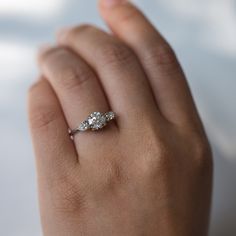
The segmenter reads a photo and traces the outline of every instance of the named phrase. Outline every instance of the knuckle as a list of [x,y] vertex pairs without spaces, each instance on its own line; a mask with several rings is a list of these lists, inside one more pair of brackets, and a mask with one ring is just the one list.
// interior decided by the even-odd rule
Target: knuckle
[[161,46],[157,47],[154,51],[156,55],[156,59],[159,65],[160,64],[167,65],[171,65],[175,63],[176,63],[176,57],[174,52],[172,48],[167,44],[162,44]]
[[159,171],[160,173],[169,169],[171,165],[171,161],[170,158],[172,154],[170,152],[169,148],[164,144],[162,144],[158,143],[154,148],[155,151],[153,155],[152,154],[149,161],[149,165],[150,169],[154,169],[155,171]]
[[58,85],[64,89],[65,89],[70,91],[76,89],[80,86],[86,81],[93,75],[91,70],[90,70],[85,66],[83,62],[82,62],[71,53],[67,50],[63,48],[59,48],[49,55],[48,54],[48,58],[46,62],[51,74],[52,74],[54,78],[58,81]]
[[69,51],[66,48],[62,47],[55,47],[45,52],[45,54],[43,56],[44,61],[50,65],[56,65],[60,64],[68,59],[68,55],[70,55]]
[[103,66],[113,66],[120,67],[126,65],[132,60],[133,60],[133,55],[131,51],[124,45],[120,43],[116,43],[114,42],[104,45],[99,50],[99,56],[101,59],[102,64],[103,62]]
[[58,68],[60,68],[64,66],[68,60],[69,51],[66,48],[62,47],[55,47],[49,49],[42,54],[41,53],[40,60],[42,63],[43,68],[45,68],[49,71],[54,72],[58,71]]
[[43,129],[50,127],[53,122],[57,119],[58,119],[58,112],[55,111],[54,107],[48,105],[48,106],[37,107],[37,108],[31,111],[30,119],[31,127],[35,129],[39,129],[45,128]]
[[94,26],[87,24],[83,24],[81,25],[72,27],[66,32],[67,33],[63,35],[63,40],[69,43],[73,43],[74,39],[76,38],[78,34],[87,32],[88,31],[95,28]]
[[113,191],[120,186],[120,185],[123,181],[123,172],[120,165],[116,163],[115,162],[111,162],[105,166],[102,178],[100,180],[100,186],[102,190],[102,192],[106,191],[110,192]]
[[170,150],[164,141],[159,139],[160,138],[149,138],[149,142],[147,144],[145,149],[145,153],[141,156],[143,156],[140,169],[141,169],[144,176],[153,178],[157,175],[163,175],[169,172],[169,170],[171,167],[171,160],[172,154]]
[[58,72],[57,79],[58,77],[59,84],[62,88],[63,89],[70,91],[74,90],[78,92],[78,88],[82,86],[82,84],[88,80],[92,77],[92,72],[80,66],[76,67],[72,65],[68,65],[68,66],[59,71]]
[[50,63],[50,59],[53,58],[54,58],[54,56],[58,54],[58,52],[60,53],[64,51],[64,49],[59,47],[52,47],[48,49],[47,49],[40,54],[40,59],[43,63],[44,64],[48,62],[49,61]]
[[146,60],[150,65],[151,66],[157,67],[163,71],[170,72],[174,72],[179,68],[177,60],[175,53],[171,47],[166,43],[162,43],[164,44],[156,44],[150,48],[152,49],[150,50],[148,50],[146,56]]
[[139,168],[139,170],[142,170],[138,173],[139,177],[141,175],[144,181],[150,182],[148,181],[153,180],[154,180],[158,178],[163,178],[172,173],[173,173],[173,166],[169,157],[167,156],[162,156],[158,153],[154,154],[151,155],[153,156],[149,156]]
[[71,29],[70,33],[72,34],[70,35],[77,35],[78,33],[82,33],[90,31],[95,29],[96,28],[92,25],[88,24],[82,24],[78,26]]
[[77,37],[82,34],[89,34],[94,33],[98,30],[97,29],[95,26],[88,24],[81,24],[83,25],[76,26],[70,29],[67,33],[65,39],[69,44],[74,44],[74,41],[75,43]]

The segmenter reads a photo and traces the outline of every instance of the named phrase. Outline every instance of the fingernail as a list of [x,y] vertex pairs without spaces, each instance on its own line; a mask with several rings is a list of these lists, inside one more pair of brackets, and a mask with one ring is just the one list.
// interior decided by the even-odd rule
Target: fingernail
[[121,4],[123,4],[129,1],[125,0],[101,0],[101,2],[104,7],[111,8],[115,7]]

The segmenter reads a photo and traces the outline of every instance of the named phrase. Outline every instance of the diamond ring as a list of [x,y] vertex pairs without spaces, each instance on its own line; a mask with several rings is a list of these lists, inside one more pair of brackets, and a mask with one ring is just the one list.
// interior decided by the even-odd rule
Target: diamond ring
[[100,130],[105,127],[108,123],[116,118],[116,116],[114,112],[110,111],[110,112],[103,113],[99,112],[94,112],[89,115],[86,120],[83,121],[77,128],[73,130],[69,129],[68,131],[71,138],[73,140],[75,135],[79,132],[84,132],[89,130],[96,131]]

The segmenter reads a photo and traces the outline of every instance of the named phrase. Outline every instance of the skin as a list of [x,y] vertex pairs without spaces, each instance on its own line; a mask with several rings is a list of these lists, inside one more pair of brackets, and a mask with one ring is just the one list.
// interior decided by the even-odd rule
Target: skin
[[[29,119],[36,156],[40,206],[43,232],[46,236],[84,235],[89,236],[145,236],[159,235],[164,236],[207,236],[211,197],[212,177],[212,159],[211,150],[195,106],[183,72],[172,49],[165,40],[138,9],[129,2],[114,0],[103,0],[98,4],[101,14],[113,33],[112,35],[90,25],[77,26],[61,30],[57,37],[57,46],[42,49],[39,56],[39,63],[42,75],[29,91]],[[115,111],[118,118],[101,131],[80,133],[75,136],[74,142],[70,140],[67,127],[74,128],[93,111],[105,112],[110,110]]]

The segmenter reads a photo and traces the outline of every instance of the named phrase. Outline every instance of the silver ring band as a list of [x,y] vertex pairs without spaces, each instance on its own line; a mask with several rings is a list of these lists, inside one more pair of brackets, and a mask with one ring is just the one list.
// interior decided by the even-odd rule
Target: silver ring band
[[74,136],[78,133],[80,132],[84,132],[89,130],[96,131],[103,129],[108,123],[116,118],[116,116],[114,112],[110,111],[105,113],[98,112],[94,112],[92,113],[82,122],[80,124],[77,128],[73,129],[69,129],[68,132],[70,136],[71,139],[74,140]]

